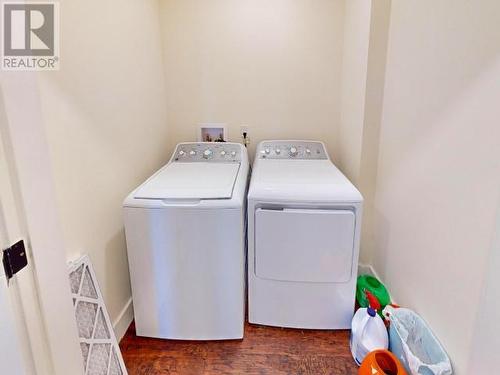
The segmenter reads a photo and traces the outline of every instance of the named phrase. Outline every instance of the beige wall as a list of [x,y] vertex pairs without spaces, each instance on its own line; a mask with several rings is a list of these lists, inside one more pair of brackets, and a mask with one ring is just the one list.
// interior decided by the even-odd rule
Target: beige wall
[[480,8],[463,0],[395,2],[389,10],[390,2],[274,0],[270,1],[190,0],[79,2],[66,0],[61,2],[62,24],[61,71],[40,74],[40,92],[69,259],[90,252],[113,320],[117,318],[130,297],[130,291],[120,204],[127,193],[166,161],[174,143],[196,139],[199,122],[227,122],[229,140],[240,141],[240,125],[248,126],[253,148],[263,138],[313,138],[325,140],[333,157],[367,197],[368,231],[363,233],[363,260],[372,263],[388,285],[398,302],[418,311],[431,325],[454,360],[458,373],[466,374],[478,317],[485,311],[477,309],[483,287],[492,283],[484,280],[491,247],[500,182],[499,110],[500,42],[497,23],[500,7],[495,0],[483,1]]
[[360,190],[364,198],[363,222],[360,261],[364,263],[369,263],[373,245],[373,205],[375,190],[381,117],[385,79],[385,71],[391,0],[366,1],[362,0],[346,1],[345,17],[341,97],[341,119],[338,133],[339,167]]
[[[480,5],[467,1],[393,1],[391,19],[382,123],[381,129],[375,202],[375,239],[372,263],[390,287],[397,301],[418,311],[430,324],[452,357],[458,374],[468,374],[468,359],[475,342],[473,336],[495,223],[495,217],[500,189],[500,105],[500,34],[498,30],[500,15],[500,4],[497,0],[482,1]],[[498,332],[498,321],[490,324],[490,332]]]
[[332,154],[337,155],[334,145],[340,114],[340,80],[343,34],[343,1],[295,2],[283,1],[208,2],[198,1],[145,1],[75,2],[61,1],[61,70],[56,72],[43,72],[38,75],[43,114],[54,172],[57,197],[68,261],[86,253],[91,255],[112,320],[117,320],[131,298],[120,203],[128,193],[167,160],[175,142],[195,140],[199,122],[226,122],[230,140],[240,141],[240,125],[248,125],[253,149],[258,140],[266,138],[308,138],[326,140]]
[[341,89],[341,120],[338,133],[338,148],[340,152],[339,163],[341,169],[353,183],[357,184],[360,175],[361,153],[365,113],[365,100],[367,79],[369,39],[370,37],[371,1],[361,0],[346,1],[345,15],[344,38]]
[[198,124],[205,122],[227,122],[229,140],[240,141],[240,125],[248,126],[252,144],[250,149],[252,153],[257,142],[266,138],[325,139],[334,158],[339,154],[335,147],[336,134],[340,116],[340,80],[342,56],[344,2],[327,0],[308,1],[290,0],[212,0],[161,0],[161,12],[164,64],[167,94],[167,115],[173,131],[172,137],[176,142],[196,139]]
[[168,159],[171,147],[166,118],[162,60],[160,48],[159,14],[158,1],[66,1],[61,1],[61,69],[57,72],[45,72],[39,75],[39,87],[48,142],[52,157],[58,205],[62,222],[68,259],[73,259],[84,253],[90,253],[112,321],[116,319],[131,297],[121,209],[122,200],[129,192]]

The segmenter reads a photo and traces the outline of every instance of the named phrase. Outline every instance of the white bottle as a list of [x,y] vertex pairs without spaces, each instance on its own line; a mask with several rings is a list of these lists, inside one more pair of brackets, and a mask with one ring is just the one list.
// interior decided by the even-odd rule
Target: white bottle
[[388,349],[388,332],[382,319],[372,307],[358,309],[352,320],[351,327],[351,337],[350,342],[351,352],[356,363],[360,365],[367,354],[374,350],[381,349]]

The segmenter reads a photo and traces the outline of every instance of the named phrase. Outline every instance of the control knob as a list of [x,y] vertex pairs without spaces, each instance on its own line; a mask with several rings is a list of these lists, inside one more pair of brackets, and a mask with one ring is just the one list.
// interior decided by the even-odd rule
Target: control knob
[[179,152],[179,156],[185,156],[185,151],[184,150],[180,150]]
[[296,147],[293,146],[291,147],[289,152],[290,156],[296,156],[298,153],[298,151]]
[[192,156],[196,155],[196,151],[194,149],[190,151],[189,154]]
[[206,149],[203,153],[203,158],[207,159],[212,156],[212,152],[213,153],[211,149]]
[[224,150],[223,149],[220,153],[221,156],[225,156],[226,155],[226,151]]

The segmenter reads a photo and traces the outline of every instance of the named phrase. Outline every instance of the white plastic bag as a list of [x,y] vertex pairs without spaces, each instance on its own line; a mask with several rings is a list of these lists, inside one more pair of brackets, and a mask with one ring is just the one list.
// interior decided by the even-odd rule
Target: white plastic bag
[[384,310],[384,316],[388,316],[390,320],[389,339],[389,346],[394,355],[400,360],[409,374],[416,375],[451,375],[453,372],[450,360],[439,342],[423,319],[411,310],[403,308],[395,308],[391,306],[387,306]]

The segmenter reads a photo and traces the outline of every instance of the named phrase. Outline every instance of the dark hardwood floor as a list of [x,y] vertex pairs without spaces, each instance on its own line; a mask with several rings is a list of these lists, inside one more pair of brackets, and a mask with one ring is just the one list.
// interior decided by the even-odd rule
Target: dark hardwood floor
[[241,340],[208,342],[163,340],[135,336],[135,327],[133,322],[120,344],[126,366],[130,375],[185,374],[307,374],[315,375],[326,374],[344,375],[345,374],[358,374],[358,368],[352,358],[349,349],[349,331],[318,331],[283,329],[245,324],[245,338]]

